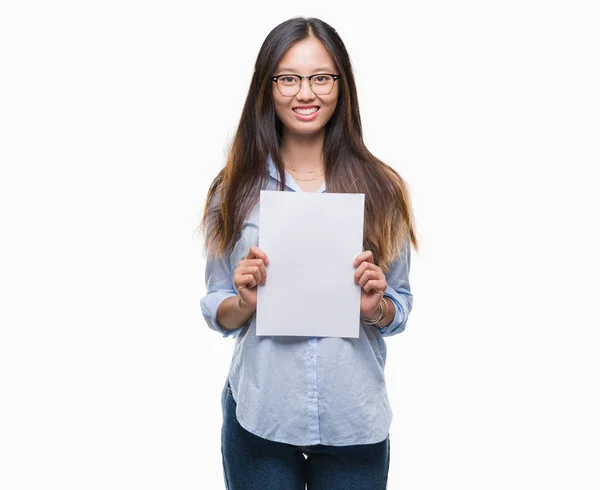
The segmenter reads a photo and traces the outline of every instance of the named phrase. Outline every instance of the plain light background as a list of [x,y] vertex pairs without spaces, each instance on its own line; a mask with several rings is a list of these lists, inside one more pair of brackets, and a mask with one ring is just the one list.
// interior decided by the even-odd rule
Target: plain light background
[[411,278],[415,304],[405,333],[389,338],[386,373],[392,408],[390,489],[599,489],[600,433],[598,284],[598,181],[600,120],[599,17],[591,1],[415,2],[312,2],[211,3],[208,7],[192,1],[148,2],[123,0],[99,2],[3,2],[0,8],[0,290],[0,486],[4,489],[224,489],[220,448],[221,394],[235,342],[207,328],[198,303],[205,292],[202,241],[195,233],[209,184],[222,166],[244,103],[257,52],[270,29],[296,15],[320,17],[336,28],[347,46],[355,69],[365,141],[372,152],[398,170],[410,186],[421,249],[413,254]]

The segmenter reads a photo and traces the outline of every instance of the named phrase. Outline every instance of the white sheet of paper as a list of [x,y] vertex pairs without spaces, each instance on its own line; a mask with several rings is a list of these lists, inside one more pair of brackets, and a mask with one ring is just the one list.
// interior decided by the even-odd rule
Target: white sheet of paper
[[360,285],[354,283],[353,259],[363,251],[364,194],[271,191],[261,190],[259,212],[259,247],[268,255],[267,280],[265,286],[257,285],[256,335],[339,337],[358,338],[360,326]]

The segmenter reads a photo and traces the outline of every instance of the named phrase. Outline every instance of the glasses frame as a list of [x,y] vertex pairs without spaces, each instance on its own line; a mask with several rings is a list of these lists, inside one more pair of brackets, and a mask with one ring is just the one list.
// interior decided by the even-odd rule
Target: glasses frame
[[[328,95],[332,91],[336,81],[342,76],[338,75],[329,73],[319,73],[308,76],[302,76],[298,74],[286,73],[275,76],[271,76],[271,80],[276,83],[278,89],[281,95],[287,97],[295,97],[300,91],[302,87],[302,83],[303,79],[308,79],[310,89],[316,95]],[[277,82],[278,82],[279,77],[290,76],[299,77],[300,81],[297,92],[292,95],[286,95],[282,93],[280,88]],[[312,78],[317,76],[321,76],[326,75],[333,77],[333,83],[330,91],[326,94],[317,94],[313,91],[312,86],[313,83]]]

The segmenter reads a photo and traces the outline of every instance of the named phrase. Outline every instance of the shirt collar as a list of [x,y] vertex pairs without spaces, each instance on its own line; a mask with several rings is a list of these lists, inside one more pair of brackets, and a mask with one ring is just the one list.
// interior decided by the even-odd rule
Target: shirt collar
[[267,159],[268,165],[268,169],[271,176],[278,181],[281,181],[281,179],[278,171],[277,170],[270,154],[268,154]]

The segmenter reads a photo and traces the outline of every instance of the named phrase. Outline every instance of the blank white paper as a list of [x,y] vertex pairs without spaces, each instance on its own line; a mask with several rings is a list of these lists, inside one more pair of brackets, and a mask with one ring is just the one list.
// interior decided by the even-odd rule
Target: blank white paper
[[360,326],[360,285],[354,283],[353,259],[363,251],[364,194],[271,191],[261,190],[259,212],[259,247],[268,255],[267,280],[264,286],[259,285],[257,290],[256,335],[339,337],[358,338]]

